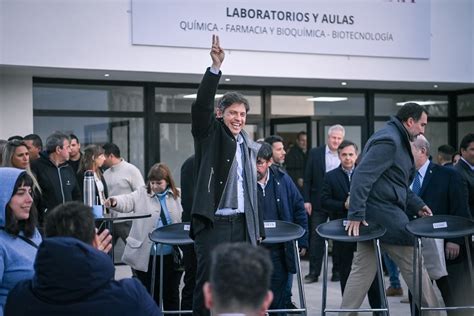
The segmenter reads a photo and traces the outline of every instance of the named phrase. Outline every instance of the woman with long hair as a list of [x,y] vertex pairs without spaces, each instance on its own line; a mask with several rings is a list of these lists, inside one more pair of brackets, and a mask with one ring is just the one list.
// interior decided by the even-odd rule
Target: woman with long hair
[[[148,236],[156,228],[175,223],[181,222],[182,207],[179,191],[175,185],[170,169],[163,163],[157,163],[151,167],[147,177],[146,185],[129,194],[110,197],[106,202],[106,206],[120,212],[134,212],[138,214],[151,214],[150,218],[134,220],[125,248],[122,261],[130,265],[144,286],[150,291],[153,256],[163,254],[164,261],[163,272],[163,283],[165,291],[163,291],[163,305],[166,310],[179,310],[179,285],[182,273],[175,264],[174,259],[175,252],[180,250],[168,245],[159,245],[155,251]],[[156,266],[155,291],[155,300],[159,306],[159,274],[160,266],[159,261]]]
[[41,189],[37,181],[30,168],[30,164],[29,153],[28,147],[24,141],[18,140],[15,139],[7,142],[3,149],[3,160],[1,165],[4,167],[11,167],[20,169],[25,170],[32,179],[33,183],[33,191],[37,191],[35,195],[38,199],[41,193]]
[[83,189],[84,173],[89,170],[93,172],[94,176],[96,192],[96,198],[95,205],[104,205],[105,202],[108,196],[108,191],[105,179],[104,178],[101,169],[105,160],[104,149],[100,146],[92,144],[87,146],[84,150],[79,167],[77,175],[77,179],[81,190],[81,194],[83,194]]
[[23,170],[7,167],[0,168],[0,315],[3,315],[3,310],[9,291],[20,281],[33,277],[33,264],[37,251],[38,246],[42,240],[41,236],[36,227],[37,223],[37,214],[35,206],[33,202],[33,179]]

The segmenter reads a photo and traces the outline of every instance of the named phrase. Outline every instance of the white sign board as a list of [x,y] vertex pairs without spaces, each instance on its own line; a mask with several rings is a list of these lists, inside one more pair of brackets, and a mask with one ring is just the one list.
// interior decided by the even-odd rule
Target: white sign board
[[200,48],[211,48],[211,34],[219,34],[223,49],[281,52],[392,57],[429,59],[430,55],[430,0],[290,0],[286,1],[270,0],[243,0],[239,1],[219,0],[132,0],[132,43],[136,45],[147,45]]

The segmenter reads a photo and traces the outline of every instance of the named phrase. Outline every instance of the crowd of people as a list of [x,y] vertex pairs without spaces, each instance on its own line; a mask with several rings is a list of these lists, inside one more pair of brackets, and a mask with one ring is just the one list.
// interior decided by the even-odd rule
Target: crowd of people
[[[413,237],[404,229],[407,223],[417,217],[446,214],[473,219],[474,213],[474,133],[462,137],[459,154],[449,145],[439,146],[435,164],[431,159],[429,141],[423,136],[428,120],[428,111],[417,103],[404,104],[383,128],[372,135],[360,153],[357,145],[346,138],[344,126],[337,124],[329,127],[326,144],[308,150],[306,132],[297,133],[296,139],[286,140],[277,134],[254,142],[244,130],[250,104],[241,93],[228,92],[215,104],[215,98],[225,54],[217,36],[213,36],[211,55],[212,65],[206,70],[191,110],[195,154],[183,164],[181,171],[181,188],[177,187],[169,167],[162,161],[151,166],[145,180],[137,167],[123,159],[117,144],[89,144],[82,149],[78,136],[55,132],[48,136],[44,144],[38,135],[14,136],[0,144],[0,315],[113,313],[123,315],[160,315],[162,310],[192,310],[194,315],[208,315],[212,313],[242,313],[249,315],[263,315],[267,309],[295,309],[292,299],[293,276],[296,272],[293,243],[264,245],[265,234],[264,221],[281,220],[298,224],[307,232],[298,240],[299,256],[309,256],[309,272],[304,278],[306,283],[318,282],[323,260],[324,240],[316,232],[317,226],[330,220],[347,218],[347,234],[357,236],[361,225],[373,222],[383,225],[388,230],[380,241],[390,279],[387,295],[403,295],[399,278],[400,271],[411,293],[416,293],[413,282]],[[333,264],[331,281],[340,282],[343,308],[359,308],[367,293],[371,307],[381,307],[380,286],[375,280],[376,266],[375,252],[369,242],[347,243],[334,242],[332,250]],[[446,273],[437,276],[424,267],[422,277],[422,305],[432,307],[440,306],[432,281],[436,281],[446,306],[467,305],[472,302],[472,291],[463,239],[448,239],[443,244]],[[99,231],[91,209],[82,203],[85,171],[93,175],[95,187],[95,203],[120,216],[125,213],[150,214],[145,218],[114,223],[114,237],[107,230]],[[195,246],[178,247],[169,245],[154,247],[148,236],[155,229],[181,221],[191,222],[190,234]],[[114,264],[106,254],[120,237],[126,243],[122,261],[132,268],[134,278],[114,281]],[[159,300],[160,262],[152,272],[153,256],[163,255],[163,307]],[[180,286],[183,270],[176,257],[184,256],[184,287],[180,295]],[[148,293],[152,286],[156,290],[153,299]],[[289,148],[284,148],[287,142],[295,143]],[[151,285],[153,274],[157,276]]]

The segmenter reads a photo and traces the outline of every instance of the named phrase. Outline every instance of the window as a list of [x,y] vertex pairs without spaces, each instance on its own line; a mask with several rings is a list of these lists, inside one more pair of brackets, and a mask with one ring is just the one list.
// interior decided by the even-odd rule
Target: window
[[464,95],[459,95],[457,100],[458,116],[459,117],[470,116],[474,116],[474,94],[468,94]]
[[365,99],[363,94],[345,93],[288,92],[274,91],[271,97],[271,115],[298,116],[312,116],[316,115],[321,116],[337,115],[350,116],[361,116],[365,114]]
[[[190,113],[192,104],[195,101],[197,89],[163,88],[155,88],[155,111],[160,112]],[[253,115],[257,114],[261,114],[261,98],[260,91],[239,91],[248,101],[250,106],[250,110],[249,114]],[[219,90],[216,94],[215,102],[228,90]]]
[[110,86],[75,85],[71,84],[46,84],[40,83],[34,84],[33,93],[33,106],[35,110],[39,109],[44,110],[71,110],[104,111],[143,111],[143,87]]
[[377,94],[375,97],[375,105],[374,110],[375,116],[386,116],[395,115],[398,111],[400,107],[409,102],[414,102],[424,106],[428,111],[431,117],[448,117],[448,103],[447,96],[427,95],[415,95],[393,94]]
[[144,172],[144,141],[132,141],[135,140],[144,140],[144,127],[143,118],[112,117],[81,117],[47,116],[34,116],[34,133],[38,134],[42,139],[44,144],[49,135],[56,131],[60,131],[67,134],[73,133],[79,138],[82,148],[89,144],[95,144],[102,145],[107,142],[113,142],[120,148],[122,157],[139,168],[143,175]]

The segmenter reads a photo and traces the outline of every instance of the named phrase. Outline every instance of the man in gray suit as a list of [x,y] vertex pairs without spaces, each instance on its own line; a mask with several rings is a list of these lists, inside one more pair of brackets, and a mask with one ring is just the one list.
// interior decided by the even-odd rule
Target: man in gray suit
[[[421,199],[412,192],[409,187],[415,174],[414,159],[411,150],[410,141],[415,139],[417,135],[423,134],[427,123],[428,112],[423,107],[415,103],[408,103],[399,110],[396,116],[391,118],[385,127],[373,134],[365,146],[360,163],[354,172],[351,183],[351,196],[346,229],[349,235],[358,236],[360,224],[368,225],[365,220],[381,224],[388,230],[381,240],[382,249],[388,253],[398,266],[410,290],[415,293],[413,285],[413,236],[405,230],[405,226],[409,221],[409,216],[417,215],[422,216],[431,216],[432,212]],[[354,256],[351,272],[347,282],[342,302],[342,308],[359,308],[376,274],[376,257],[372,242],[357,242],[357,251]],[[439,307],[438,301],[426,270],[423,268],[422,283],[422,306]],[[438,315],[438,312],[430,312],[429,315]]]

